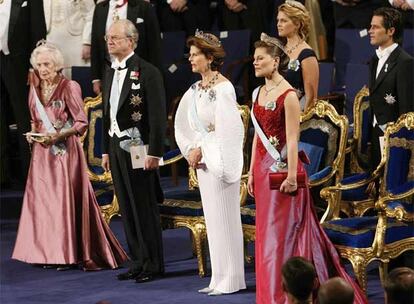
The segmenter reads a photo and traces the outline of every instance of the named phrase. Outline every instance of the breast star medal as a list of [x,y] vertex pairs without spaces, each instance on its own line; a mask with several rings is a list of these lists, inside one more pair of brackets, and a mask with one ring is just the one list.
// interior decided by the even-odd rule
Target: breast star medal
[[209,124],[207,127],[207,131],[209,132],[213,132],[215,129],[215,128],[214,124],[210,123]]
[[394,104],[396,102],[396,98],[390,94],[386,94],[385,98],[384,96],[385,101],[389,104]]
[[134,106],[138,106],[142,103],[142,99],[138,94],[136,95],[132,94],[131,98],[130,99],[130,104]]
[[136,122],[138,122],[140,119],[141,121],[142,115],[140,112],[133,112],[132,116],[131,114],[131,119]]
[[279,139],[275,136],[270,136],[269,138],[269,142],[276,148],[279,144]]

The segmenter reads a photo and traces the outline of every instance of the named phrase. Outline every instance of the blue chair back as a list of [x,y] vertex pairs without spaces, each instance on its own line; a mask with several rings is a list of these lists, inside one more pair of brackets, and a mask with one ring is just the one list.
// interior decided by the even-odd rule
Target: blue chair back
[[96,95],[93,91],[92,82],[91,71],[90,67],[77,66],[73,66],[71,70],[72,70],[72,80],[78,82],[81,87],[82,93],[82,98],[91,97]]
[[326,95],[330,93],[333,86],[334,68],[334,63],[328,62],[320,62],[319,65],[319,79],[318,96],[321,96]]
[[184,31],[180,31],[176,32],[166,32],[162,33],[162,61],[164,66],[168,66],[181,60],[184,58],[186,36]]
[[251,30],[235,30],[233,31],[211,32],[215,35],[221,40],[224,49],[226,53],[225,61],[222,67],[221,72],[226,75],[230,72],[230,67],[231,69],[230,80],[234,85],[236,90],[237,96],[244,96],[249,93],[244,92],[243,81],[243,74],[245,66],[240,61],[249,57],[250,49]]
[[395,133],[391,133],[389,138],[388,155],[386,163],[385,180],[386,181],[385,185],[386,191],[393,193],[403,191],[407,191],[406,187],[414,187],[414,172],[413,168],[414,164],[414,129],[409,129],[404,126]]
[[414,56],[414,29],[404,29],[403,36],[403,41],[402,46],[406,52],[407,52],[412,56]]
[[363,86],[368,86],[369,76],[369,66],[366,64],[362,64],[348,63],[346,67],[345,88],[346,99],[345,104],[345,112],[351,124],[353,121],[353,104],[355,97],[359,91]]
[[345,85],[346,65],[349,63],[354,63],[365,64],[369,62],[371,58],[375,53],[375,49],[370,43],[368,35],[361,37],[360,34],[361,29],[336,29],[336,33],[334,54],[335,58],[336,66],[336,84],[340,86]]

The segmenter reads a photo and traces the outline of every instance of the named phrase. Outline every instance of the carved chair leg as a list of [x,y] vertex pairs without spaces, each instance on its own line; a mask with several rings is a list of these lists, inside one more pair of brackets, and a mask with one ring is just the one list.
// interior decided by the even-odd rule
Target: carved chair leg
[[383,287],[385,283],[388,275],[388,266],[389,260],[385,261],[381,261],[379,268],[380,281]]
[[194,242],[195,243],[197,259],[198,263],[199,275],[200,277],[204,277],[206,274],[206,240],[207,238],[205,225],[199,224],[194,228],[192,230]]
[[189,234],[190,232],[190,236],[192,247],[192,256],[195,257],[197,256],[197,252],[195,239],[193,235],[193,233],[190,229]]
[[354,256],[354,257],[350,259],[355,275],[356,278],[360,286],[365,293],[367,292],[367,280],[366,269],[368,262],[361,256]]

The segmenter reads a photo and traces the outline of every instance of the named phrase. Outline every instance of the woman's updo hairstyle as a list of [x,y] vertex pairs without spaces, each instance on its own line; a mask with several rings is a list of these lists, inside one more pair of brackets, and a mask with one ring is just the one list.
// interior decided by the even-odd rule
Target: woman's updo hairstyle
[[274,58],[278,57],[279,58],[279,62],[278,71],[280,74],[284,76],[287,70],[289,62],[289,58],[287,54],[285,53],[284,48],[284,47],[281,41],[274,37],[268,36],[267,34],[263,33],[262,32],[260,39],[261,40],[256,41],[254,45],[255,48],[264,48],[269,55]]
[[196,30],[195,35],[188,38],[187,41],[187,47],[189,48],[193,46],[197,47],[208,59],[212,59],[211,66],[211,70],[215,71],[219,70],[222,65],[224,61],[225,53],[224,49],[221,44],[220,40],[214,35],[210,33],[203,33],[202,31]]

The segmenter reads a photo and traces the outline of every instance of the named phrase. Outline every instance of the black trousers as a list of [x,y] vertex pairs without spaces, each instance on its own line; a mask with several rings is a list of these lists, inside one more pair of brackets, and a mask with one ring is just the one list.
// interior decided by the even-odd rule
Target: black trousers
[[[0,65],[1,83],[4,84],[8,96],[8,100],[2,98],[1,103],[2,120],[5,119],[5,115],[10,115],[10,113],[4,113],[4,108],[12,109],[14,118],[17,125],[18,145],[20,160],[21,173],[20,176],[22,181],[26,180],[28,170],[30,161],[30,155],[29,146],[25,138],[22,134],[26,132],[30,131],[30,114],[28,104],[28,91],[27,78],[29,66],[25,59],[21,56],[5,55],[0,51]],[[7,126],[8,125],[2,124],[2,128]],[[6,108],[6,102],[8,103]]]
[[132,169],[130,154],[120,148],[119,145],[120,140],[115,135],[110,141],[109,153],[110,161],[110,166],[116,194],[119,204],[132,264],[129,270],[138,272],[143,271],[159,274],[164,272],[163,248],[162,243],[162,233],[158,205],[163,199],[159,192],[161,188],[159,181],[158,172],[154,170]]
[[373,129],[371,133],[371,158],[370,165],[371,171],[375,170],[379,164],[381,160],[382,151],[381,150],[379,138],[385,135],[381,129],[380,129],[378,125],[376,125]]

